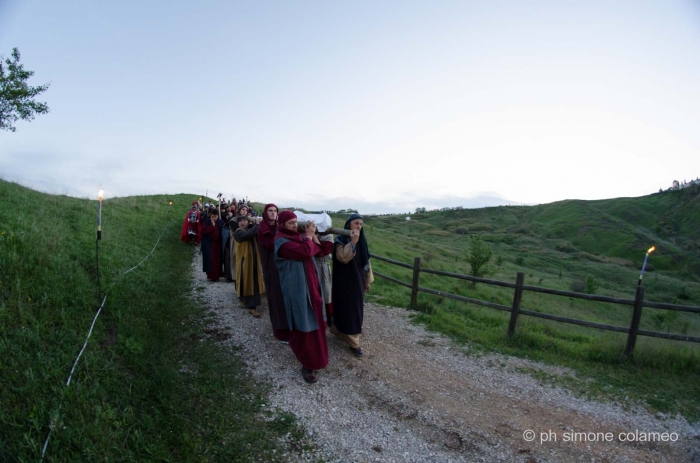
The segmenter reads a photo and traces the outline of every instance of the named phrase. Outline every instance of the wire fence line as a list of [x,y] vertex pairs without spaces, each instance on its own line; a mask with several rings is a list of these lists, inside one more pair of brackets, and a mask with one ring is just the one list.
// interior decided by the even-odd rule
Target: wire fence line
[[[96,312],[89,329],[82,347],[74,362],[64,387],[69,387],[73,375],[80,359],[87,346],[97,320],[105,304],[109,292],[123,277],[143,264],[154,252],[158,245],[163,234],[167,228],[167,224],[161,232],[154,246],[148,254],[135,266],[125,271],[116,278],[105,292],[105,294],[101,304]],[[49,431],[42,450],[40,462],[43,462],[50,438],[59,418],[63,403],[62,398],[56,413],[49,424]],[[98,290],[99,288],[99,269],[98,271]]]

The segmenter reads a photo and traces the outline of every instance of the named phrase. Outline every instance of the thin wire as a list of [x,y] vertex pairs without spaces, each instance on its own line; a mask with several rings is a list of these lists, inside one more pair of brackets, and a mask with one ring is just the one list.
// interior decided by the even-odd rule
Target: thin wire
[[[101,304],[94,317],[84,343],[78,355],[75,360],[66,383],[65,387],[69,386],[74,372],[77,366],[78,362],[87,346],[89,340],[98,317],[102,310],[106,301],[107,295],[110,291],[122,277],[137,268],[151,256],[155,250],[163,234],[167,228],[167,224],[161,232],[153,248],[145,258],[135,266],[118,276],[106,292]],[[57,413],[49,426],[50,428],[42,450],[40,462],[43,461],[49,441],[62,407],[63,402],[61,400]],[[98,269],[97,273],[98,281],[98,291],[100,291],[99,260],[99,257],[97,257],[97,263]],[[98,239],[96,241],[96,254],[99,255]],[[168,215],[170,211],[168,208]]]
[[[74,362],[73,366],[70,372],[69,376],[65,385],[67,387],[69,386],[74,372],[76,368],[77,364],[83,353],[91,336],[94,326],[101,311],[106,301],[107,295],[105,295],[101,305],[100,306],[95,315],[84,343],[77,357]],[[41,457],[42,462],[46,451],[51,434],[55,426],[55,421],[54,423],[52,419],[52,424],[50,425],[50,429],[43,447]],[[61,401],[56,417],[58,417],[62,406],[62,402]]]

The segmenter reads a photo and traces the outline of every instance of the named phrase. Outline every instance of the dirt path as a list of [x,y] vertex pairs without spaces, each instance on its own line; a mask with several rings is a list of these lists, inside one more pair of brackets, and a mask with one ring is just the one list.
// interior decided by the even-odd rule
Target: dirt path
[[[602,404],[575,397],[560,388],[544,386],[530,376],[519,372],[522,368],[542,370],[549,374],[574,374],[562,369],[499,355],[472,355],[466,349],[410,323],[407,310],[366,304],[363,343],[366,355],[360,359],[353,357],[345,345],[329,335],[329,366],[318,374],[319,382],[311,386],[304,383],[299,372],[300,367],[289,347],[278,343],[272,336],[268,312],[264,308],[262,318],[255,319],[238,305],[233,283],[208,283],[201,270],[201,257],[196,255],[192,266],[197,296],[211,308],[212,323],[207,332],[243,349],[252,374],[272,384],[271,405],[295,414],[306,428],[317,446],[316,455],[289,456],[293,461],[320,456],[328,461],[359,462],[377,461],[386,462],[574,462],[683,462],[700,463],[700,427],[690,425],[681,418],[658,418],[640,410],[630,412],[612,404]],[[666,442],[640,441],[652,433],[676,433],[647,439],[666,438]],[[634,442],[621,441],[619,433],[629,433]],[[527,441],[523,434],[528,430],[534,431],[534,441]]]

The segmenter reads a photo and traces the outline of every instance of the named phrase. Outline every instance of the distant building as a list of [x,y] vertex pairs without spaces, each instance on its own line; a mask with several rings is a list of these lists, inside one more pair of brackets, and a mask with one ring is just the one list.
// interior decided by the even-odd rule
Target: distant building
[[673,180],[671,190],[675,190],[687,188],[693,185],[700,185],[700,178],[696,178],[695,180],[691,180],[690,182],[683,181],[682,183],[677,180]]

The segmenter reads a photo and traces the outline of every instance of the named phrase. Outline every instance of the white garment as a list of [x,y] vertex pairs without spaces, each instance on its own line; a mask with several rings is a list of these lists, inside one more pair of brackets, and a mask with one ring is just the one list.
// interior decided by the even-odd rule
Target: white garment
[[298,211],[294,211],[298,221],[303,222],[313,221],[316,225],[319,233],[323,233],[332,227],[332,220],[330,216],[326,213],[320,214],[308,214]]

